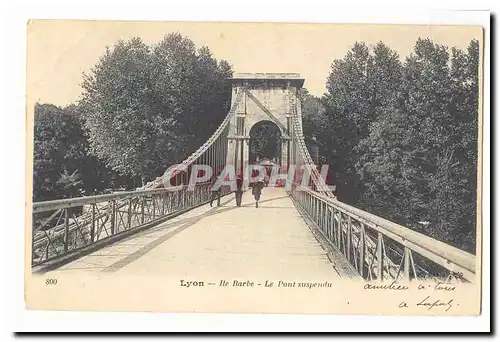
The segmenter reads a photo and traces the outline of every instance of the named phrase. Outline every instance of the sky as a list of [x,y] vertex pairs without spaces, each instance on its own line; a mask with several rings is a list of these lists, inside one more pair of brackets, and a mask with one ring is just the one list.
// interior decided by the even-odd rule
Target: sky
[[370,47],[380,41],[398,52],[402,59],[408,57],[418,37],[427,37],[440,44],[465,49],[472,39],[482,40],[482,29],[477,26],[454,26],[325,24],[245,23],[159,22],[52,20],[36,20],[28,23],[27,48],[27,90],[28,106],[38,102],[64,106],[75,102],[81,93],[82,74],[90,71],[108,46],[112,47],[120,38],[126,40],[136,36],[140,37],[148,44],[158,43],[167,33],[178,32],[192,39],[198,47],[205,45],[209,47],[215,58],[228,60],[235,73],[262,72],[266,73],[281,72],[300,73],[305,79],[304,86],[314,95],[322,95],[325,91],[325,83],[334,59],[342,58],[356,41],[365,41]]

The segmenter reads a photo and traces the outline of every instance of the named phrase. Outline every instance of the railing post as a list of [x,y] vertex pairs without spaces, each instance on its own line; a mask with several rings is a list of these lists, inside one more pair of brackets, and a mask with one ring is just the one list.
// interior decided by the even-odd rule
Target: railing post
[[315,214],[314,197],[312,196],[310,196],[310,209],[311,207],[310,212],[311,218],[312,218],[314,222],[315,218]]
[[323,202],[319,202],[319,214],[318,223],[320,230],[323,230]]
[[116,209],[115,200],[112,200],[111,203],[111,211],[110,226],[111,235],[114,235],[115,231],[115,225]]
[[312,218],[314,219],[314,199],[312,195],[309,195],[309,212]]
[[127,221],[128,229],[131,229],[132,227],[132,215],[133,201],[132,196],[129,200],[128,207],[128,219]]
[[405,246],[404,249],[404,275],[405,279],[410,280],[410,254],[411,252],[409,248]]
[[329,206],[327,206],[326,217],[327,218],[326,220],[325,233],[328,239],[329,240],[330,240],[330,236],[331,218],[331,211]]
[[347,229],[347,260],[350,261],[351,261],[352,257],[351,259],[351,216],[348,216]]
[[95,210],[96,212],[95,206],[98,205],[94,203],[92,204],[91,205],[91,241],[93,243],[95,239]]
[[343,215],[341,211],[339,211],[339,218],[337,226],[337,246],[341,251],[341,243],[342,233]]
[[315,209],[316,215],[316,223],[319,224],[320,219],[320,215],[321,205],[319,199],[315,198],[315,205],[316,211]]
[[378,232],[377,251],[377,280],[382,281],[383,281],[383,236],[381,232]]
[[165,214],[165,203],[167,199],[167,192],[162,192],[162,216],[166,215]]
[[336,217],[336,211],[333,207],[332,214],[332,225],[331,238],[331,242],[336,245],[336,231],[338,223]]
[[318,220],[320,229],[323,230],[323,203],[322,201],[318,201],[319,203],[319,215]]
[[[34,227],[31,227],[31,248],[31,265],[33,265],[35,261],[35,237],[36,231]],[[33,214],[32,219],[34,221],[35,221],[34,216]],[[32,222],[32,225],[34,226],[37,224]],[[49,241],[48,243],[50,243]]]
[[325,210],[323,212],[323,231],[327,231],[325,230],[328,229],[328,205],[325,201]]
[[321,224],[322,207],[322,200],[321,202],[318,198],[317,200],[317,209],[318,207],[317,212],[318,213],[317,222],[320,226]]
[[332,206],[329,211],[330,220],[329,225],[328,235],[330,242],[334,243],[333,242],[333,235],[335,220],[334,212],[334,208]]
[[359,247],[360,245],[359,256],[359,272],[362,278],[363,276],[364,278],[364,273],[365,245],[365,230],[364,223],[360,223],[360,240]]
[[155,216],[156,212],[156,206],[155,201],[156,195],[153,194],[151,197],[152,203],[152,220],[154,220],[156,215]]
[[170,192],[167,192],[166,194],[167,200],[166,204],[167,208],[167,214],[171,213],[173,209],[172,210],[174,203],[173,205],[174,198],[174,194]]
[[65,214],[65,223],[64,242],[64,251],[66,252],[68,251],[69,235],[69,208],[65,208],[64,210]]
[[324,232],[328,225],[327,219],[328,221],[327,211],[328,213],[328,207],[327,203],[324,203],[323,218],[323,230]]
[[145,196],[144,194],[141,198],[141,224],[144,224],[145,214]]

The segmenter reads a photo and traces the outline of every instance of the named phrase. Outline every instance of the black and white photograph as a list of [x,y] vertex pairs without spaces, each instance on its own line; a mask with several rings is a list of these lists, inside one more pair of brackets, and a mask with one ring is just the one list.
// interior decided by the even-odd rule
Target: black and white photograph
[[27,23],[27,114],[29,198],[26,216],[26,304],[31,309],[115,311],[433,315],[478,315],[480,311],[482,225],[481,199],[484,27],[467,25],[358,24],[48,20],[36,19]]

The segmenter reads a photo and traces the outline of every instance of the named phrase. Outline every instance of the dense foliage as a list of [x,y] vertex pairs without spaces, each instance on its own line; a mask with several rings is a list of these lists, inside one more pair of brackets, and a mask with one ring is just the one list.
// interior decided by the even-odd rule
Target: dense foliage
[[87,142],[78,119],[62,109],[52,105],[37,105],[35,107],[34,134],[34,199],[54,199],[65,195],[74,196],[79,195],[82,175],[80,171],[85,164]]
[[146,45],[137,37],[127,42],[120,41],[112,50],[108,49],[89,75],[85,76],[83,84],[84,91],[81,103],[85,118],[85,125],[89,132],[91,151],[105,161],[109,167],[123,174],[140,177],[143,182],[158,176],[169,166],[184,158],[203,143],[221,122],[229,108],[230,94],[230,86],[227,80],[232,74],[229,64],[223,60],[219,62],[212,57],[208,48],[204,47],[197,50],[194,43],[178,34],[169,34],[158,44],[151,46]]
[[[446,48],[427,39],[419,39],[410,55],[403,61],[390,47],[380,43],[371,48],[363,43],[356,43],[344,58],[334,61],[326,84],[327,92],[320,100],[303,89],[300,94],[305,135],[314,138],[325,147],[322,152],[332,170],[339,199],[472,252],[475,246],[478,109],[478,79],[479,45],[477,41],[471,41],[467,51]],[[157,44],[147,45],[138,38],[118,42],[113,48],[108,48],[90,73],[84,76],[82,97],[77,104],[62,108],[47,104],[35,106],[34,201],[93,194],[107,188],[134,187],[159,175],[169,166],[183,159],[201,145],[215,130],[229,109],[231,68],[227,62],[214,59],[207,47],[197,48],[192,41],[178,34],[170,34]],[[275,125],[263,125],[252,134],[251,155],[262,157],[279,157],[279,131]]]
[[83,127],[82,119],[78,107],[74,105],[63,108],[48,104],[35,104],[34,119],[34,149],[33,182],[33,201],[40,201],[88,195],[99,193],[106,189],[124,186],[130,186],[129,179],[105,167],[104,163],[95,156],[89,153],[88,137]]
[[317,136],[326,137],[329,135],[327,131],[328,125],[326,125],[328,119],[325,113],[325,110],[320,98],[310,94],[306,88],[302,88],[299,92],[299,99],[301,102],[301,106],[303,129],[304,135],[311,138],[315,138]]
[[320,111],[316,118],[307,118],[305,126],[314,131],[319,141],[331,148],[324,152],[333,169],[339,199],[423,232],[438,239],[473,252],[475,248],[478,96],[478,69],[479,47],[477,41],[471,41],[467,51],[452,49],[434,43],[427,39],[419,39],[411,55],[403,63],[395,52],[381,42],[371,49],[363,43],[356,43],[343,59],[334,61],[327,82],[327,92],[322,100],[326,112]]
[[228,62],[215,60],[206,46],[198,49],[192,41],[178,34],[168,34],[160,43],[148,46],[138,38],[118,42],[113,48],[108,48],[89,74],[85,75],[82,84],[84,91],[79,102],[64,109],[49,105],[37,105],[35,109],[34,194],[35,201],[99,193],[108,188],[133,188],[162,174],[167,167],[180,161],[199,147],[215,130],[229,110],[231,91],[228,79],[233,74]]
[[257,159],[267,158],[273,160],[279,161],[281,150],[281,132],[277,125],[270,121],[263,121],[253,126],[249,133],[250,137],[249,144],[250,161],[253,162]]

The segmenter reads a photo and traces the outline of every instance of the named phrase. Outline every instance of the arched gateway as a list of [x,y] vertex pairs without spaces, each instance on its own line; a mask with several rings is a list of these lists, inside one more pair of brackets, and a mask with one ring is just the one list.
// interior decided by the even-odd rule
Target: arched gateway
[[[298,98],[298,92],[303,85],[305,79],[296,73],[255,73],[251,74],[236,74],[232,79],[232,106],[235,106],[235,115],[231,118],[228,137],[227,165],[234,165],[237,173],[243,173],[249,162],[249,147],[250,131],[254,125],[262,121],[270,121],[277,125],[281,134],[281,152],[279,163],[283,169],[287,169],[291,158],[291,143],[292,115],[300,116],[301,107]],[[238,93],[243,93],[240,102],[236,103]]]

